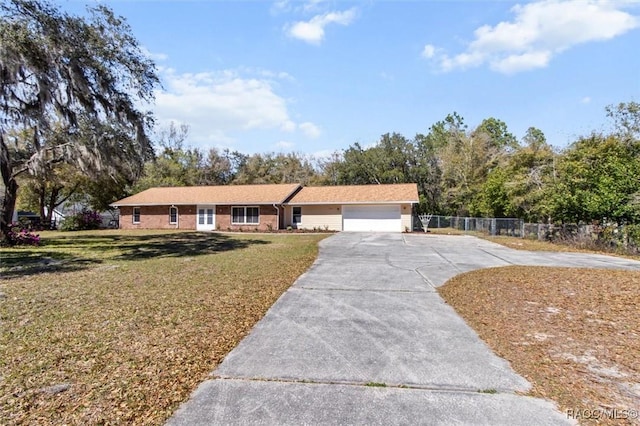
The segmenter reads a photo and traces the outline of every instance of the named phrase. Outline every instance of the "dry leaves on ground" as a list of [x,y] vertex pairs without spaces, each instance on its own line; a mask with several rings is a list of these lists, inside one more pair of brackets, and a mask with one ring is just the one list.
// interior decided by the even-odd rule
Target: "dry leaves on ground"
[[455,277],[440,289],[441,296],[469,323],[497,354],[507,359],[515,370],[533,383],[531,395],[556,401],[562,411],[579,420],[581,424],[640,424],[635,410],[640,409],[640,281],[640,272],[565,268],[512,266],[475,271]]

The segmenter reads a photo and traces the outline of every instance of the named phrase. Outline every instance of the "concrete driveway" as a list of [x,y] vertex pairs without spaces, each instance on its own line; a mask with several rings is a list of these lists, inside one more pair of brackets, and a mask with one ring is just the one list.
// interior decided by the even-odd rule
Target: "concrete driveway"
[[169,425],[250,424],[510,424],[572,424],[550,401],[517,395],[530,389],[530,383],[514,372],[505,360],[495,355],[435,291],[445,281],[462,272],[488,267],[512,265],[534,265],[640,269],[640,262],[599,255],[517,251],[470,236],[435,236],[429,235],[340,233],[322,241],[319,258],[274,305],[252,331],[225,359],[209,379],[203,383],[169,421]]

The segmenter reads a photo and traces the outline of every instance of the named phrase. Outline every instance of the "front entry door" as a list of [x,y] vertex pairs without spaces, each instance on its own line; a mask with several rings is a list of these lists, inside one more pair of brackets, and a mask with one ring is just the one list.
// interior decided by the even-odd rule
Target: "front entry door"
[[200,231],[210,231],[216,229],[215,210],[215,205],[197,205],[196,229]]

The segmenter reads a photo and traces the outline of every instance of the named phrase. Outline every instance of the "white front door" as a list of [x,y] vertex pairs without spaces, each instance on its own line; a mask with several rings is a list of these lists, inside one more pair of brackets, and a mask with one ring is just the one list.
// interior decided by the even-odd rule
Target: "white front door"
[[343,227],[344,231],[368,232],[372,231],[377,232],[402,232],[401,213],[400,205],[344,205],[342,209]]
[[196,224],[196,229],[200,231],[210,231],[216,229],[215,206],[213,205],[197,205]]

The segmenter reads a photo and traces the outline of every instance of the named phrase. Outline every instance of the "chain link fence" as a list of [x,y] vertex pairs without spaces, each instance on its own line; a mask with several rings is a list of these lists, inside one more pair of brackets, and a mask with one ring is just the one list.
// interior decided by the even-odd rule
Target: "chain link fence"
[[419,220],[415,221],[423,231],[430,229],[451,229],[466,232],[478,232],[493,236],[500,235],[519,237],[524,237],[524,220],[515,218],[489,218],[467,217],[451,216],[429,215],[420,215]]
[[414,222],[416,231],[439,230],[445,231],[477,233],[494,236],[510,236],[552,242],[586,249],[608,251],[636,255],[640,254],[640,224],[631,224],[621,225],[613,223],[597,224],[556,224],[524,223],[524,220],[515,218],[488,218],[430,215],[419,215]]

